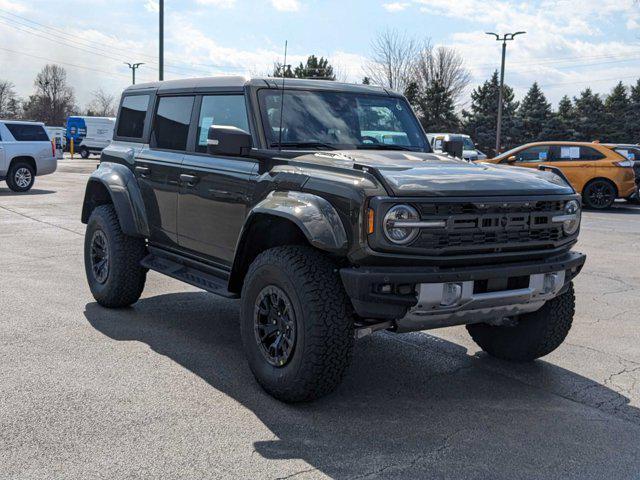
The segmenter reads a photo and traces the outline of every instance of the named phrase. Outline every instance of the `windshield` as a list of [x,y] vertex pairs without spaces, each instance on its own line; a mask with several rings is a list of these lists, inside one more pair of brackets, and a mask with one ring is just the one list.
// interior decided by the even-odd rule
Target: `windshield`
[[463,144],[464,150],[476,150],[474,142],[472,141],[470,137],[463,137]]
[[[430,151],[427,141],[412,111],[404,99],[384,96],[338,92],[287,90],[284,95],[284,107],[282,124],[281,147],[289,148],[351,149],[355,148]],[[281,91],[264,89],[259,91],[260,109],[267,139],[270,148],[280,146]]]

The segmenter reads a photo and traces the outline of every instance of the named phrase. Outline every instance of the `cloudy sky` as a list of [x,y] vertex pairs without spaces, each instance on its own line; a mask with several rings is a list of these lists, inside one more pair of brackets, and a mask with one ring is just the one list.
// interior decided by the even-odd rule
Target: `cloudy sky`
[[[266,74],[282,56],[284,40],[289,40],[290,61],[297,62],[310,54],[329,57],[342,77],[350,81],[360,81],[372,39],[377,33],[391,28],[418,37],[429,37],[434,44],[456,47],[463,56],[467,67],[472,73],[474,85],[483,82],[499,64],[500,45],[483,32],[509,32],[523,30],[529,32],[508,46],[507,81],[520,97],[533,81],[538,81],[552,101],[557,102],[563,94],[575,95],[589,84],[597,92],[607,92],[619,80],[632,84],[640,75],[640,2],[633,0],[546,0],[536,1],[490,0],[166,0],[166,79],[219,74]],[[34,76],[45,63],[59,63],[66,67],[80,106],[90,101],[92,91],[99,87],[116,94],[130,83],[129,69],[122,62],[146,62],[137,75],[140,81],[157,79],[157,0],[0,0],[0,78],[12,81],[21,95],[32,93]]]

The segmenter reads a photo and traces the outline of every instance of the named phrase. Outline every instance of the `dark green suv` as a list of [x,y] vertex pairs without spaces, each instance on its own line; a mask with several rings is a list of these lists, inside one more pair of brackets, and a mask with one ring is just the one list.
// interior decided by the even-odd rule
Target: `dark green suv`
[[251,369],[264,389],[283,401],[309,401],[332,391],[339,383],[350,360],[354,339],[381,330],[404,332],[465,324],[475,341],[492,356],[524,362],[547,354],[559,346],[570,329],[574,311],[573,277],[579,273],[586,256],[570,250],[577,241],[580,222],[580,198],[560,175],[550,172],[469,163],[447,154],[434,154],[417,119],[403,96],[378,87],[309,80],[256,79],[222,77],[138,85],[126,89],[122,98],[113,143],[102,152],[100,165],[88,181],[81,220],[87,225],[85,248],[86,275],[96,302],[108,308],[126,307],[139,299],[150,269],[224,296],[241,298],[241,335]]

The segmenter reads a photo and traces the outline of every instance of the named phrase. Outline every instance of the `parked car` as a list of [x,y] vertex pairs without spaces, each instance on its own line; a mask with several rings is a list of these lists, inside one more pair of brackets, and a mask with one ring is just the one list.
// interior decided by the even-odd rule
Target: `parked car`
[[[110,308],[128,307],[140,298],[149,269],[226,297],[240,297],[240,332],[250,368],[263,388],[278,399],[290,402],[312,400],[332,391],[341,381],[352,354],[354,339],[382,330],[404,332],[465,324],[479,346],[493,356],[514,361],[529,361],[550,353],[563,342],[571,326],[575,303],[572,281],[585,263],[585,255],[571,250],[578,237],[581,215],[579,196],[565,180],[551,172],[471,163],[445,154],[434,154],[416,116],[403,96],[377,87],[305,80],[266,78],[218,77],[134,85],[122,95],[114,142],[103,151],[100,163],[88,180],[81,219],[87,226],[85,237],[85,265],[88,284],[97,304]],[[408,146],[381,142],[371,131],[409,139]],[[452,153],[459,145],[447,144]]]
[[[475,144],[469,135],[449,133],[427,133],[427,137],[434,152],[443,152],[444,148],[443,147],[445,141],[460,141],[463,145],[463,158],[468,161],[474,161],[484,159],[480,157],[481,153],[476,148]],[[486,160],[486,155],[482,154],[484,157]]]
[[107,117],[71,116],[67,118],[66,135],[68,145],[73,138],[74,146],[74,150],[80,154],[83,159],[89,158],[90,154],[98,154],[107,146],[112,142],[115,123],[115,118]]
[[629,201],[637,203],[640,199],[640,145],[626,144],[606,144],[604,145],[612,149],[634,163],[633,168],[634,168],[636,183],[639,191],[626,199]]
[[55,144],[46,133],[43,123],[8,120],[0,120],[0,180],[5,180],[9,188],[16,192],[25,192],[31,189],[36,177],[53,173],[57,167]]
[[568,179],[575,190],[581,193],[584,204],[592,209],[602,209],[610,207],[617,198],[627,198],[633,196],[637,191],[637,187],[632,162],[610,148],[598,143],[580,142],[539,142],[519,146],[485,162],[514,165],[520,167],[537,168],[541,165],[548,165],[558,167]]

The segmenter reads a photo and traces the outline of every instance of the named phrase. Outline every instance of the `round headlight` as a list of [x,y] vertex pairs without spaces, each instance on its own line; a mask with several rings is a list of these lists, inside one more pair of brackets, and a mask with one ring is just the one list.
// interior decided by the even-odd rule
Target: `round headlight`
[[389,210],[385,216],[383,222],[383,229],[388,240],[399,245],[410,243],[418,236],[419,232],[418,228],[406,225],[404,227],[403,224],[408,224],[419,221],[420,217],[418,211],[414,208],[408,205],[396,205]]
[[575,200],[570,200],[565,204],[564,211],[565,216],[571,216],[574,218],[563,221],[563,228],[565,235],[572,235],[576,233],[580,225],[581,217],[581,212],[579,203]]

